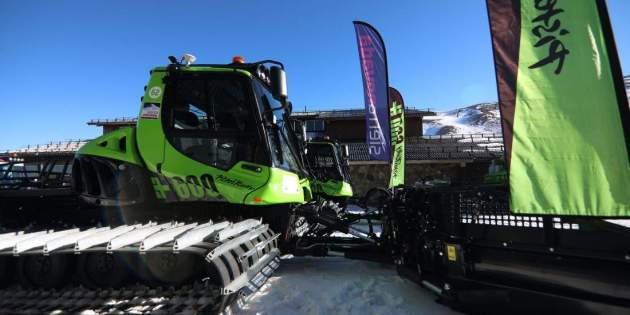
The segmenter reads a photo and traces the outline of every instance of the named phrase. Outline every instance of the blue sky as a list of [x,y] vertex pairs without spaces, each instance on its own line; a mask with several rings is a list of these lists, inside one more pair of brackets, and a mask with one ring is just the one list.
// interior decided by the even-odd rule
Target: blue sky
[[[362,84],[352,20],[366,20],[380,31],[386,42],[391,85],[400,89],[408,106],[445,110],[473,103],[497,100],[485,0],[430,1],[426,0],[390,1],[132,1],[0,1],[0,150],[57,140],[95,137],[101,131],[84,123],[91,118],[109,118],[136,115],[149,71],[154,66],[167,64],[167,55],[195,54],[202,63],[228,63],[233,55],[241,55],[250,61],[271,58],[284,62],[287,67],[289,82],[289,95],[297,109],[359,108],[363,106]],[[623,68],[630,73],[630,0],[608,0]]]

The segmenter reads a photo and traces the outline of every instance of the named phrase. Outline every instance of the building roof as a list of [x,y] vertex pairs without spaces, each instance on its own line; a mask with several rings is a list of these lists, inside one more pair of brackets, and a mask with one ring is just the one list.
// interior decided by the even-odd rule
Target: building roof
[[0,150],[0,155],[7,156],[16,156],[21,157],[28,156],[51,155],[60,155],[73,154],[81,148],[85,144],[90,140],[80,139],[78,140],[71,140],[54,142],[46,143],[48,144],[30,145],[19,149],[13,150]]
[[[291,116],[298,119],[332,119],[336,120],[353,119],[361,119],[365,117],[365,109],[345,109],[341,110],[336,110],[314,111],[293,112]],[[433,116],[437,114],[429,109],[422,110],[413,108],[406,108],[405,113],[407,118],[412,117]]]
[[[336,119],[334,120],[365,118],[365,109],[344,109],[342,110],[308,111],[300,112],[293,112],[291,116],[298,119]],[[136,124],[138,118],[132,117],[120,117],[122,118],[104,119],[93,119],[87,122],[87,124],[101,127],[106,126],[132,126]],[[437,114],[429,109],[425,109],[405,108],[406,117],[416,117],[433,116]]]
[[135,125],[137,121],[137,117],[120,117],[122,118],[102,119],[93,119],[87,122],[88,125],[92,125],[101,127],[102,126],[131,126]]

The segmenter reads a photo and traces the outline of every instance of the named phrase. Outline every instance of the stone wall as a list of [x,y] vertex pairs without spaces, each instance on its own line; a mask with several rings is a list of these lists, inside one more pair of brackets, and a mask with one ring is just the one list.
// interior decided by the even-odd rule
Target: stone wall
[[[412,185],[417,181],[422,180],[422,181],[438,179],[454,182],[477,182],[482,180],[488,169],[489,162],[470,162],[448,161],[411,161],[406,164],[405,169],[405,185]],[[389,182],[390,170],[390,165],[376,162],[354,162],[350,164],[350,172],[354,193],[356,197],[362,197],[370,189],[374,187],[387,187]]]

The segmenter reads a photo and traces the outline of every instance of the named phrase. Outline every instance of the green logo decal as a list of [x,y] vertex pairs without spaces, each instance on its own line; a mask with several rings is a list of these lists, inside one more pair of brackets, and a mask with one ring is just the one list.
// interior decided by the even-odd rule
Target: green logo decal
[[161,87],[157,86],[153,86],[149,91],[148,96],[153,99],[157,99],[161,96],[162,92],[162,91]]

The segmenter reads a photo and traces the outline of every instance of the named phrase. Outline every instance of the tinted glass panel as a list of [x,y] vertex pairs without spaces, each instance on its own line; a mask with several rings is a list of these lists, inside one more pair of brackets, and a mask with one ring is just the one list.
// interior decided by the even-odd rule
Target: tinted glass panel
[[186,74],[168,85],[166,95],[164,116],[168,140],[178,151],[195,160],[218,168],[227,169],[240,161],[264,163],[264,147],[260,145],[258,132],[256,128],[255,109],[247,81],[239,76],[222,74]]
[[291,122],[285,115],[286,111],[282,107],[281,102],[274,98],[268,90],[258,82],[254,81],[260,96],[261,108],[261,112],[265,113],[268,121],[275,120],[275,124],[267,124],[267,135],[270,146],[273,164],[277,167],[299,174],[303,174],[302,173],[297,154],[299,146],[297,143],[297,139],[293,133]]
[[316,144],[312,143],[307,145],[307,155],[308,163],[316,177],[323,179],[328,179],[343,180],[343,177],[341,173],[335,152],[332,145],[326,144]]

